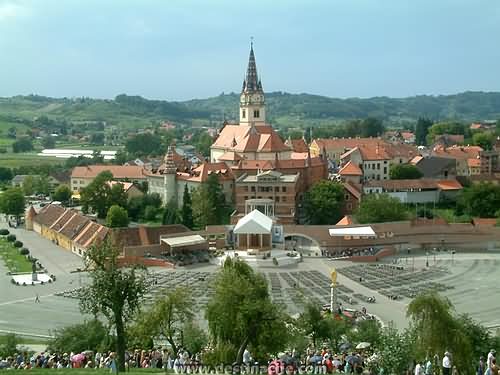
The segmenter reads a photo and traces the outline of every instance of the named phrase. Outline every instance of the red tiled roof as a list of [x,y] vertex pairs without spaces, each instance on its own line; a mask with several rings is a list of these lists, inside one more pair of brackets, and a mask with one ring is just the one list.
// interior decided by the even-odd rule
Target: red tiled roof
[[344,182],[346,183],[343,183],[344,188],[359,201],[360,200],[362,195],[360,189],[353,184],[349,182]]
[[435,148],[432,153],[436,156],[452,158],[462,160],[473,158],[478,158],[479,154],[483,149],[478,146],[453,146],[445,148]]
[[220,157],[219,156],[218,160],[223,161],[237,161],[243,159],[242,156],[237,153],[233,151],[229,151],[225,153]]
[[437,182],[438,187],[442,190],[460,190],[463,188],[461,184],[456,180],[455,179],[452,179],[448,180],[441,180]]
[[79,214],[77,214],[72,216],[70,220],[61,228],[59,232],[63,235],[71,239],[75,238],[90,220],[86,217]]
[[420,179],[412,179],[390,180],[375,180],[367,181],[365,184],[366,187],[381,187],[385,190],[390,191],[396,191],[400,189],[406,190],[407,189],[430,189],[453,190],[458,190],[462,189],[462,185],[458,181],[453,179],[447,180],[439,180],[422,178]]
[[290,138],[284,143],[288,146],[295,152],[302,153],[307,153],[309,149],[304,139],[303,138],[297,139],[290,139]]
[[481,165],[481,160],[477,158],[468,158],[467,161],[468,167],[480,167]]
[[65,213],[65,209],[61,206],[49,204],[42,209],[34,218],[33,221],[37,223],[42,225],[49,226],[53,224],[59,217]]
[[[270,125],[255,126],[239,125],[226,125],[222,130],[214,143],[213,142],[212,148],[223,148],[238,152],[272,152],[289,151],[290,149],[276,132]],[[237,142],[234,146],[233,142]]]
[[362,176],[363,174],[361,169],[355,164],[350,161],[338,171],[340,175],[351,176]]
[[341,149],[351,149],[363,145],[374,145],[379,142],[384,142],[379,138],[330,138],[332,139],[324,138],[313,139],[313,143],[315,142],[322,151],[323,147],[327,151]]
[[354,225],[356,224],[351,215],[345,215],[340,221],[335,224],[337,226],[343,226]]
[[114,178],[121,179],[129,178],[132,179],[144,179],[145,177],[143,168],[139,166],[128,166],[106,165],[91,165],[87,166],[79,166],[74,168],[71,175],[72,178],[95,178],[98,174],[102,172],[107,171],[111,172]]

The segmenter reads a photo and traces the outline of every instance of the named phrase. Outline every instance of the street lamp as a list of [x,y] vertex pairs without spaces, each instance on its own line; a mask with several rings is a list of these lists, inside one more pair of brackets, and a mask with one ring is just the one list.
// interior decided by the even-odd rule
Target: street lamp
[[434,265],[436,265],[436,249],[434,246],[433,250],[434,254],[433,255],[434,261]]

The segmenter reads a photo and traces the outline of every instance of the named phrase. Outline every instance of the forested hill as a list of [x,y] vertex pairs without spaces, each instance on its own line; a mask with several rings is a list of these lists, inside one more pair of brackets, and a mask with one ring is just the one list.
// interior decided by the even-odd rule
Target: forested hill
[[[364,99],[355,98],[339,99],[307,94],[293,94],[274,92],[266,94],[268,121],[279,126],[311,126],[336,122],[354,118],[378,117],[390,124],[413,122],[419,117],[425,116],[435,120],[452,119],[468,121],[494,119],[500,118],[500,92],[468,92],[452,95],[429,96],[425,95],[405,98],[397,98],[379,97]],[[56,99],[33,95],[8,98],[0,98],[0,116],[16,117],[30,119],[34,116],[45,115],[70,121],[87,120],[98,120],[128,127],[141,127],[154,121],[165,120],[188,124],[219,123],[224,119],[237,120],[239,94],[231,93],[205,99],[198,99],[181,102],[172,102],[145,99],[139,96],[118,95],[114,100],[106,100],[86,98],[68,99]]]

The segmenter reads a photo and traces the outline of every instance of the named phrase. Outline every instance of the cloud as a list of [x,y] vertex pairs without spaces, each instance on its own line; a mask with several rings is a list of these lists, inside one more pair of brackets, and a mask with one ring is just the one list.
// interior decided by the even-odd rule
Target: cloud
[[28,8],[22,4],[18,1],[4,0],[0,0],[0,22],[12,20],[28,14]]

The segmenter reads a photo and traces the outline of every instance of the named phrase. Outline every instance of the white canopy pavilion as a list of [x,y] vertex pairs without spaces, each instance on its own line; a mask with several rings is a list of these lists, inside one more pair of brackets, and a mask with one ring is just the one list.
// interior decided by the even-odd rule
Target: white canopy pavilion
[[237,243],[238,249],[245,250],[268,250],[272,247],[271,240],[271,235],[273,220],[258,210],[255,209],[248,214],[241,218],[235,226],[233,231],[236,236],[237,234]]

